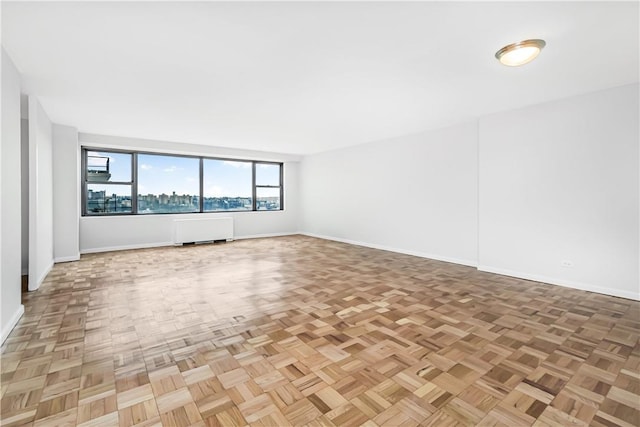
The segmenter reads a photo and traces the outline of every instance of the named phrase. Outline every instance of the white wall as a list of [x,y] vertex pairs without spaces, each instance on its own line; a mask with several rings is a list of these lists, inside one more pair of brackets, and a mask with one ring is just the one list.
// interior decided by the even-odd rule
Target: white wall
[[[79,145],[100,148],[118,148],[178,154],[187,154],[258,160],[284,161],[284,203],[285,209],[281,211],[263,212],[245,212],[186,214],[170,214],[143,216],[80,217],[80,252],[83,253],[122,249],[170,245],[173,240],[173,220],[183,218],[234,217],[234,235],[236,239],[254,237],[291,234],[299,232],[299,221],[300,213],[298,189],[298,156],[270,153],[227,149],[197,145],[87,134],[79,133]],[[79,186],[67,185],[63,191],[79,191]],[[71,167],[70,164],[60,164],[55,167]]]
[[[27,118],[22,118],[21,121],[21,237],[21,255],[22,261],[21,265],[22,275],[28,275],[29,257],[29,135],[28,133],[29,123]],[[24,96],[20,102],[28,109],[28,97]],[[28,117],[28,110],[24,116]]]
[[302,177],[301,196],[303,216],[302,229],[306,234],[475,266],[477,257],[477,124],[473,122],[434,131],[361,145],[305,157],[302,163]]
[[107,148],[124,149],[174,154],[183,154],[209,156],[217,156],[222,158],[237,159],[244,159],[268,161],[285,161],[297,162],[301,160],[301,156],[289,154],[249,150],[245,150],[177,142],[113,136],[93,134],[80,132],[78,136],[79,141],[82,146]]
[[52,124],[36,97],[30,95],[28,104],[29,118],[29,290],[34,290],[38,288],[53,265],[53,191],[52,184],[53,180],[52,161]]
[[[630,298],[640,299],[638,262],[639,256],[639,125],[638,88],[636,84],[484,117],[479,122],[480,207],[479,214],[479,269]],[[562,261],[571,261],[573,267],[562,267]]]
[[[79,191],[69,191],[70,188],[80,188],[80,152],[78,144],[78,130],[72,127],[53,124],[53,148],[52,157],[54,166],[53,171],[53,231],[54,253],[55,262],[73,261],[80,259],[79,242],[80,196]],[[64,165],[64,167],[58,167],[54,165]]]
[[24,308],[21,302],[21,186],[21,160],[20,85],[20,76],[15,66],[5,51],[1,48],[1,69],[2,73],[1,82],[1,97],[2,141],[0,145],[0,241],[0,342],[5,340],[24,312]]

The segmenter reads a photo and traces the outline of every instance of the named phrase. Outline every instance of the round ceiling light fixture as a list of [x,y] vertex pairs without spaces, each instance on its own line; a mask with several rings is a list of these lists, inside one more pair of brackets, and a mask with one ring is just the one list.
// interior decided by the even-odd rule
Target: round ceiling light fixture
[[538,39],[530,39],[508,45],[502,48],[496,52],[495,57],[503,64],[507,66],[519,66],[530,62],[537,57],[541,50],[545,47],[546,43],[544,40]]

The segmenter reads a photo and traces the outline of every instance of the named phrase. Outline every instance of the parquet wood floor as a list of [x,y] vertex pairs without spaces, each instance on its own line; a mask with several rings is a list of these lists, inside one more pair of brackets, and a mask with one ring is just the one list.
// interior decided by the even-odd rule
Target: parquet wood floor
[[56,264],[38,292],[24,294],[25,315],[2,347],[1,421],[4,426],[131,426],[288,426],[442,426],[469,425],[540,426],[551,425],[638,426],[640,422],[640,303],[633,301],[479,272],[472,268],[300,236],[86,255],[79,262]]

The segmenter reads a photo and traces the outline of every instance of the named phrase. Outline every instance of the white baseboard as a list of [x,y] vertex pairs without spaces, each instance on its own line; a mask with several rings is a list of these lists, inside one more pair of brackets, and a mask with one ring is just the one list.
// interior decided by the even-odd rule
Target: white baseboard
[[474,267],[481,271],[513,277],[549,284],[587,291],[601,294],[635,300],[640,300],[640,294],[626,291],[600,287],[588,284],[575,282],[544,276],[524,273],[481,265],[474,261],[467,260],[414,251],[407,250],[380,245],[316,234],[314,233],[301,232],[299,234],[322,239],[336,241],[349,244],[394,252],[431,259],[459,264]]
[[479,265],[477,270],[481,271],[534,281],[554,285],[581,290],[586,291],[633,300],[640,300],[640,294],[626,291],[600,287],[589,284],[576,282],[539,275],[526,273],[488,266],[483,265]]
[[4,325],[2,328],[0,338],[0,344],[4,343],[7,338],[20,319],[24,313],[24,305],[20,304],[15,312],[12,316],[7,325]]
[[38,289],[49,273],[53,267],[54,263],[53,259],[50,262],[38,278],[35,284],[33,284],[29,282],[28,286],[28,290],[30,291],[34,291]]
[[339,238],[311,233],[303,232],[298,234],[300,234],[312,237],[360,246],[403,254],[441,261],[453,263],[467,266],[476,267],[477,265],[477,261],[468,260],[422,252],[409,250],[364,242],[356,241],[348,239]]
[[80,254],[78,253],[77,255],[62,257],[58,257],[54,259],[55,264],[56,263],[65,262],[69,262],[76,261],[80,260]]
[[[382,250],[441,261],[474,267],[481,271],[504,275],[544,283],[566,287],[634,300],[640,300],[640,294],[631,292],[599,287],[593,285],[568,281],[544,276],[479,265],[476,261],[445,256],[429,253],[398,248],[382,245],[346,239],[306,232],[286,232],[284,233],[270,233],[240,236],[235,236],[234,240],[289,236],[298,234],[316,238]],[[173,242],[154,243],[82,249],[80,253],[83,254],[138,249],[168,246],[174,246]],[[57,258],[55,262],[73,261],[78,259]],[[38,286],[49,271],[51,267],[49,268],[39,282]]]
[[[160,242],[156,243],[138,244],[95,248],[85,248],[80,251],[81,254],[97,253],[126,250],[141,249],[170,246],[181,246],[181,244],[177,245],[173,242]],[[299,234],[298,232],[288,232],[286,233],[271,233],[251,235],[241,236],[234,236],[233,240],[237,240],[272,237],[278,237]]]
[[272,233],[260,234],[241,236],[234,236],[233,240],[255,239],[258,238],[279,237],[295,235],[300,234],[299,232],[287,232],[283,233]]
[[175,244],[172,242],[161,242],[157,243],[151,243],[128,245],[124,245],[105,247],[93,248],[89,248],[81,249],[80,253],[83,254],[96,253],[116,251],[126,250],[141,249],[169,246],[173,246]]

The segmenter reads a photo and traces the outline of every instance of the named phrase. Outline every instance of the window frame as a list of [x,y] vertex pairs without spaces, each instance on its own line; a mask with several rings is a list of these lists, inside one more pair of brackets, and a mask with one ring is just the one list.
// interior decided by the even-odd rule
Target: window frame
[[[283,183],[284,179],[283,172],[283,163],[267,161],[254,161],[252,164],[252,176],[253,190],[252,194],[253,204],[253,211],[266,212],[274,210],[257,210],[257,188],[279,188],[280,206],[280,210],[284,210],[284,187]],[[256,182],[256,166],[260,164],[275,165],[280,165],[279,174],[279,184],[281,184],[277,186],[271,185],[261,185]]]
[[[87,147],[82,146],[81,155],[81,173],[82,177],[81,184],[81,189],[82,193],[81,200],[81,215],[89,217],[96,216],[120,216],[133,215],[137,210],[137,195],[133,192],[137,192],[137,172],[136,168],[137,162],[137,153],[128,150],[112,149],[106,149]],[[99,152],[110,153],[131,154],[131,181],[116,181],[103,183],[95,181],[88,181],[88,152]],[[120,185],[129,185],[131,189],[131,212],[107,212],[87,213],[87,194],[88,186],[93,184]]]
[[[218,157],[148,151],[130,150],[118,148],[87,146],[81,145],[81,217],[128,216],[132,215],[141,216],[166,215],[221,214],[240,212],[272,212],[284,210],[284,162],[242,159]],[[199,160],[199,210],[194,212],[165,212],[138,214],[138,154],[191,158]],[[230,210],[204,211],[204,160],[212,160],[238,162],[251,162],[252,178],[252,210]],[[131,182],[94,182],[88,180],[88,152],[116,153],[131,154]],[[87,208],[87,195],[88,185],[97,184],[131,185],[131,212],[108,212],[88,213]],[[271,210],[258,210],[256,196],[257,188],[280,188],[280,208]],[[256,164],[267,164],[279,166],[280,186],[268,185],[256,185]]]
[[[213,213],[236,212],[252,212],[257,211],[255,208],[255,198],[254,196],[255,192],[254,187],[255,175],[253,172],[253,170],[255,163],[260,161],[237,159],[220,158],[208,157],[204,156],[206,157],[201,157],[201,201],[202,199],[201,213]],[[204,210],[204,160],[229,161],[234,161],[238,162],[251,163],[252,177],[251,181],[252,193],[252,207],[250,210],[246,209],[228,210]],[[279,163],[282,165],[284,163]],[[283,166],[281,166],[282,171]]]
[[195,156],[187,155],[156,152],[139,151],[135,151],[136,159],[135,165],[136,175],[136,208],[135,215],[146,216],[153,215],[176,214],[188,214],[201,213],[203,212],[202,208],[203,206],[202,201],[202,192],[200,189],[199,206],[197,211],[185,212],[157,212],[141,214],[138,211],[138,199],[137,201],[139,195],[137,191],[138,181],[138,155],[152,155],[170,157],[174,157],[191,158],[200,159],[200,161],[198,162],[200,182],[201,184],[197,187],[202,188],[202,156]]

